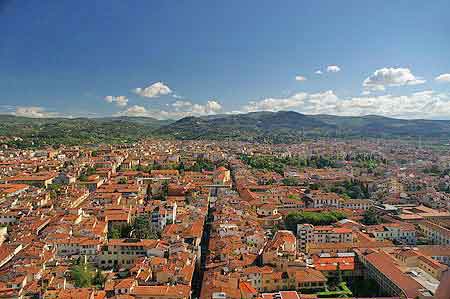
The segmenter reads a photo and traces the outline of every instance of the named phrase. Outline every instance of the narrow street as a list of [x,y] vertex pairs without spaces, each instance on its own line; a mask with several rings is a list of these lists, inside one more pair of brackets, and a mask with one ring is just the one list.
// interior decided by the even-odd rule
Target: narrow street
[[211,215],[212,209],[208,202],[208,212],[207,216],[205,220],[202,238],[200,245],[200,263],[196,263],[196,268],[193,279],[192,286],[193,291],[192,298],[195,299],[200,297],[201,289],[206,263],[206,256],[207,258],[209,240],[211,225],[212,217],[212,213]]

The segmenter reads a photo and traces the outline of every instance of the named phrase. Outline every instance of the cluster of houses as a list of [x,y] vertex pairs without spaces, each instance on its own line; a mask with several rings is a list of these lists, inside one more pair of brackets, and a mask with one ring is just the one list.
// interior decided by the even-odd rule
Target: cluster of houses
[[[224,141],[143,140],[139,143],[126,145],[86,145],[40,149],[0,149],[0,299],[18,298],[155,299],[248,299],[385,297],[390,298],[449,299],[450,275],[450,187],[450,180],[444,165],[450,166],[450,155],[438,149],[414,148],[414,155],[401,143],[369,141],[319,141],[282,146]],[[286,164],[282,173],[266,167],[252,168],[241,156],[289,158],[325,157],[334,163],[324,166]],[[288,226],[288,219],[297,213],[311,215],[340,215],[324,223],[302,220]],[[357,288],[365,282],[373,283],[369,288]]]
[[[207,214],[211,189],[218,188],[229,188],[231,184],[230,172],[225,167],[215,167],[209,170],[189,171],[199,159],[217,159],[213,153],[210,158],[204,155],[203,146],[192,145],[192,151],[181,158],[180,147],[175,144],[160,142],[147,141],[133,146],[106,146],[65,148],[34,151],[30,150],[4,150],[0,165],[0,298],[191,298],[200,262],[201,244]],[[76,267],[85,267],[84,280],[75,276]],[[186,169],[179,168],[181,161]]]

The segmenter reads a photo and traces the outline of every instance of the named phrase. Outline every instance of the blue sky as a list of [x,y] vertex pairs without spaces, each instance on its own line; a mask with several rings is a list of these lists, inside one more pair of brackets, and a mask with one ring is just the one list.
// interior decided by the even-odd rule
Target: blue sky
[[450,119],[450,1],[319,1],[286,0],[282,1],[247,0],[145,1],[103,0],[53,1],[0,0],[0,112],[34,117],[57,116],[87,116],[136,115],[168,118],[219,113],[234,113],[263,110],[293,110],[309,114],[324,113],[344,115],[378,114],[406,118],[431,118]]

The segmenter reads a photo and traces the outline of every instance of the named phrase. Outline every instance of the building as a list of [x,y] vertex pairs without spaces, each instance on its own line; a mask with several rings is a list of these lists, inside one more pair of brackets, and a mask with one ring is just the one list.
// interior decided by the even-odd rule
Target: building
[[272,264],[274,265],[278,263],[280,259],[291,261],[295,260],[297,253],[297,244],[296,239],[294,235],[291,231],[283,230],[278,230],[272,240],[267,243],[263,249],[262,254],[262,260],[263,264]]
[[351,229],[339,227],[327,226],[315,226],[311,224],[297,224],[297,235],[299,246],[304,251],[310,243],[320,244],[325,243],[353,243],[353,233]]
[[308,268],[290,268],[286,271],[274,271],[271,273],[262,272],[262,292],[272,292],[282,290],[297,290],[301,291],[314,290],[322,290],[326,287],[327,279],[320,271],[314,269]]
[[419,227],[420,229],[425,235],[432,244],[443,245],[450,245],[450,229],[447,227],[443,225],[429,221],[424,221],[419,223]]
[[384,293],[388,294],[390,296],[394,296],[402,298],[414,299],[418,298],[420,299],[433,298],[432,292],[428,290],[412,277],[415,274],[402,272],[393,258],[384,251],[372,251],[357,251],[359,258],[366,270],[366,275],[370,278],[376,281]]
[[367,210],[372,207],[374,206],[374,202],[372,200],[368,199],[348,199],[343,201],[340,207],[341,208],[349,209],[354,210]]
[[56,178],[57,174],[52,172],[48,172],[44,173],[23,174],[12,177],[4,179],[6,183],[19,184],[24,184],[31,185],[36,187],[40,187],[47,188],[53,181]]
[[344,202],[344,199],[339,196],[338,194],[330,192],[323,192],[318,190],[314,190],[309,193],[305,194],[304,199],[306,207],[311,208],[340,208]]
[[144,257],[155,256],[164,257],[164,256],[168,249],[168,245],[164,242],[159,240],[142,239],[113,239],[108,241],[107,245],[103,247],[98,259],[97,263],[101,268],[122,267],[129,268],[133,266],[136,259],[140,257]]
[[131,295],[133,295],[135,299],[189,299],[191,296],[191,289],[189,286],[181,285],[167,286],[169,285],[163,285],[161,286],[136,286],[131,288]]
[[296,291],[278,291],[280,292],[272,293],[265,293],[261,295],[262,297],[262,299],[300,299],[300,297]]
[[378,225],[366,226],[367,233],[373,237],[378,241],[390,240],[402,244],[414,245],[417,241],[416,234],[416,230],[414,225],[407,223],[396,222],[398,223],[390,223],[382,224]]

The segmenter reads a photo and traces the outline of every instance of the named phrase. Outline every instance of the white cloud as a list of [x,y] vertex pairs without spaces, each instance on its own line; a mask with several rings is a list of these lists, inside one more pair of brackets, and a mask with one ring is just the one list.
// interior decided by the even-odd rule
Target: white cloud
[[122,115],[133,116],[147,116],[148,111],[147,110],[145,107],[137,105],[134,105],[127,108],[127,109],[120,113],[118,113]]
[[128,104],[128,100],[126,96],[105,96],[104,100],[109,103],[114,103],[118,106],[120,107],[124,107]]
[[442,74],[436,77],[435,80],[436,81],[440,83],[450,83],[450,73],[445,73],[447,74]]
[[211,100],[207,102],[206,107],[206,111],[209,113],[215,113],[219,112],[222,108],[221,104],[216,100]]
[[127,105],[128,103],[128,99],[124,96],[120,96],[116,98],[116,105],[119,105],[117,106],[123,107]]
[[307,80],[306,77],[298,75],[298,76],[295,77],[295,80],[298,81],[306,81]]
[[251,101],[242,108],[242,112],[292,110],[308,114],[331,114],[336,115],[359,116],[373,114],[393,117],[408,118],[449,118],[450,114],[450,94],[444,93],[439,93],[429,90],[400,96],[388,95],[375,96],[365,95],[341,99],[330,90],[323,92],[315,93],[311,94],[307,93],[298,93],[286,98],[268,98],[257,101]]
[[195,104],[189,101],[183,101],[179,100],[174,102],[171,106],[174,107],[176,112],[180,112],[195,115],[203,115],[214,114],[222,110],[222,106],[221,105],[218,101],[214,100],[210,100],[204,105],[199,104]]
[[173,103],[168,107],[173,107],[173,110],[149,110],[142,106],[134,105],[125,110],[118,113],[117,115],[138,116],[142,116],[151,117],[159,119],[177,119],[182,118],[188,116],[199,116],[216,114],[222,110],[222,106],[218,101],[214,100],[210,100],[205,104],[199,104],[193,103],[189,101],[180,101],[180,100]]
[[337,114],[354,115],[363,115],[372,114],[405,118],[447,118],[450,114],[450,94],[437,93],[433,91],[423,91],[405,95],[396,96],[392,95],[388,95],[360,97],[356,97],[340,101],[335,110]]
[[318,71],[315,71],[315,75],[316,74],[320,75],[324,73],[320,70],[316,70]]
[[171,104],[171,105],[177,109],[183,108],[184,107],[188,107],[192,106],[192,103],[188,101],[178,100]]
[[327,72],[331,72],[335,73],[340,71],[342,69],[339,66],[335,65],[330,65],[328,66],[327,67]]
[[262,111],[273,111],[286,110],[298,107],[303,104],[308,95],[307,93],[297,93],[290,97],[282,98],[266,98],[262,100],[258,101],[251,101],[243,107],[243,111],[247,112]]
[[407,68],[383,68],[375,71],[372,75],[365,79],[363,83],[363,87],[367,90],[374,91],[384,91],[386,87],[390,86],[394,86],[415,85],[422,84],[427,81],[412,74],[412,72]]
[[221,104],[215,100],[210,100],[204,105],[198,104],[194,104],[187,110],[183,112],[190,114],[188,115],[206,115],[215,114],[219,112],[222,108]]
[[43,107],[30,106],[28,107],[16,107],[16,111],[12,113],[14,115],[23,117],[38,118],[57,117],[59,114],[55,112],[50,112],[46,111]]
[[168,86],[161,82],[156,82],[147,87],[134,89],[134,93],[138,94],[140,96],[150,98],[155,98],[159,97],[163,95],[167,95],[172,93],[172,91]]

